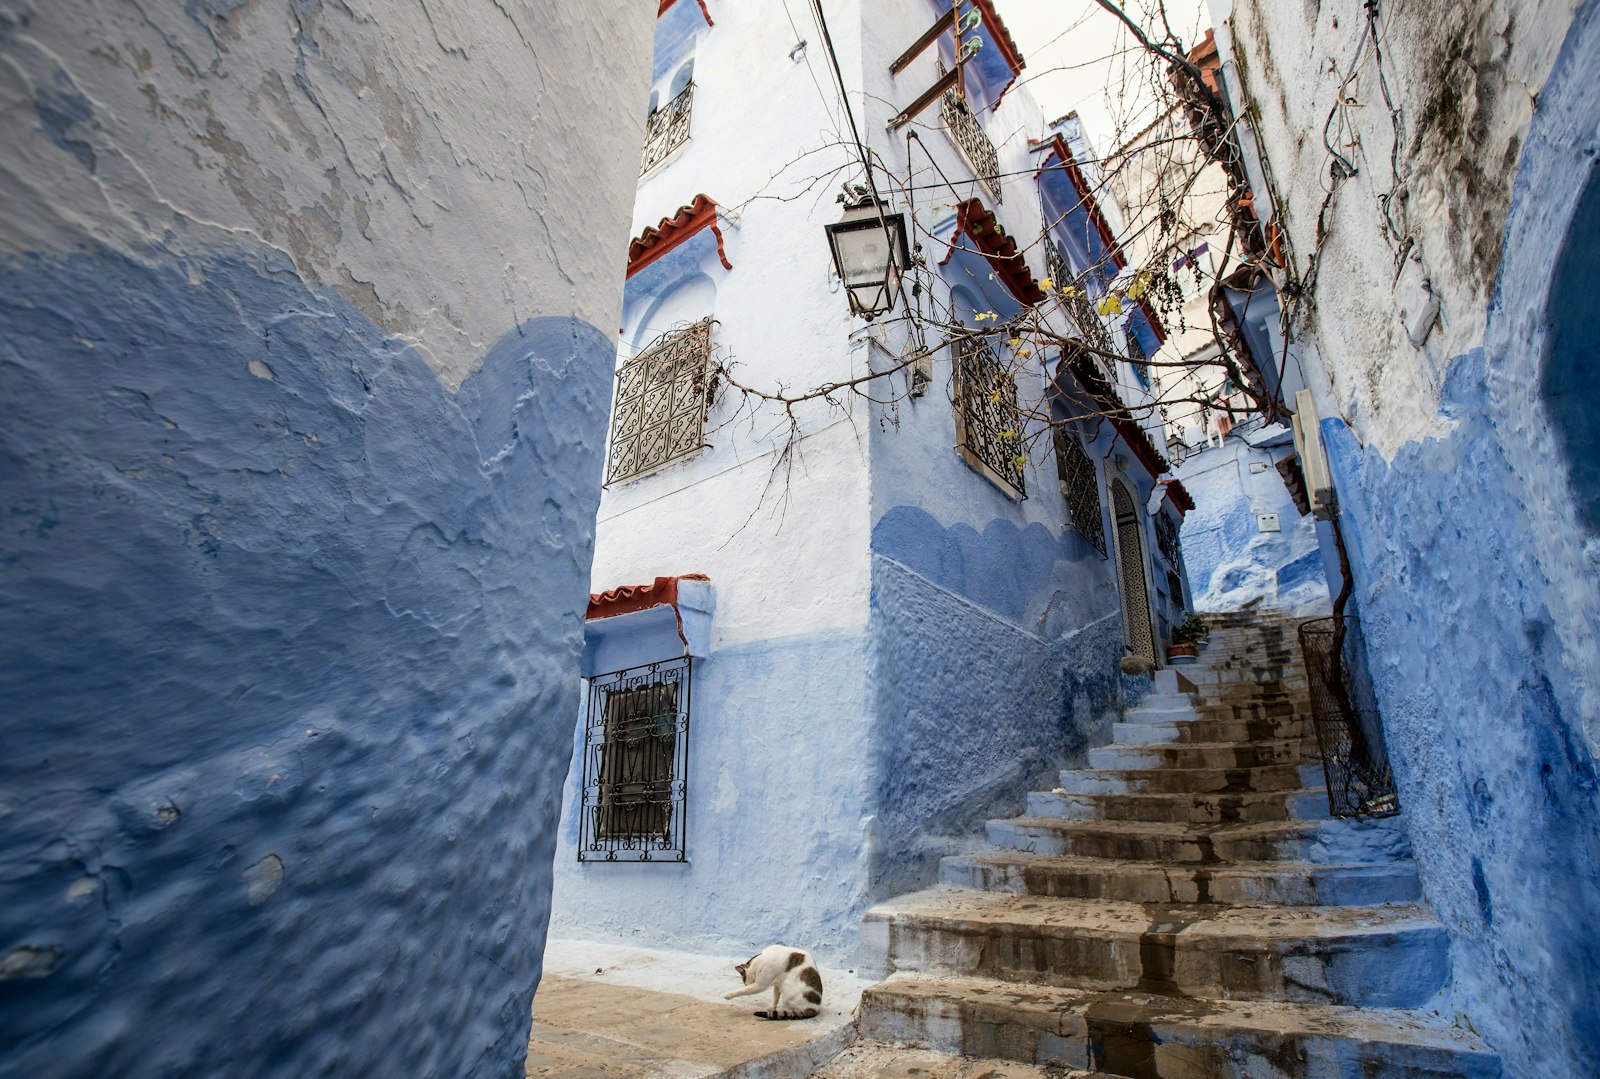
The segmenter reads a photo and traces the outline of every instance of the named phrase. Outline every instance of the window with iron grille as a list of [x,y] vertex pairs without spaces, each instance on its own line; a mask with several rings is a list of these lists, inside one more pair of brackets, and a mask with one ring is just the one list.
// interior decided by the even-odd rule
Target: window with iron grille
[[964,456],[989,478],[1018,497],[1027,496],[1023,468],[1026,458],[1021,449],[1022,418],[1018,410],[1016,385],[1012,377],[998,361],[992,348],[980,338],[964,338],[955,342],[955,400],[958,445]]
[[1134,332],[1130,330],[1125,333],[1127,347],[1126,352],[1136,377],[1142,385],[1148,387],[1151,382],[1150,366],[1147,361],[1148,357],[1143,346]]
[[641,177],[661,163],[676,149],[687,140],[688,134],[694,84],[690,83],[663,106],[652,112],[648,118],[640,170]]
[[683,657],[591,677],[583,754],[583,782],[578,861],[650,861],[681,862],[685,860],[685,818],[691,658]]
[[1180,564],[1180,543],[1178,526],[1166,512],[1156,514],[1155,527],[1158,547],[1169,565],[1176,569]]
[[715,387],[709,345],[712,320],[708,318],[686,328],[666,334],[623,365],[617,375],[607,484],[637,477],[704,448],[706,420]]
[[1096,358],[1102,367],[1109,369],[1112,362],[1110,357],[1115,351],[1111,337],[1097,311],[1095,302],[1083,287],[1075,287],[1069,292],[1063,290],[1062,295],[1067,309],[1078,329],[1083,343],[1096,352]]
[[1094,464],[1075,435],[1063,427],[1057,425],[1053,432],[1060,488],[1067,503],[1071,525],[1103,556],[1107,553],[1100,488]]
[[997,203],[1002,201],[999,176],[1000,170],[997,151],[965,98],[952,90],[944,94],[941,107],[941,117],[948,131],[978,178],[984,181]]

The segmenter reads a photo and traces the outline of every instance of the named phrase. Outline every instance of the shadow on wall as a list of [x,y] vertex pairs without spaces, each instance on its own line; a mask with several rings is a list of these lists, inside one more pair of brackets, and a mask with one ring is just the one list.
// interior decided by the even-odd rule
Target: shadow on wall
[[419,355],[330,294],[308,289],[283,257],[137,258],[103,249],[0,263],[0,516],[1,705],[6,751],[0,763],[0,938],[6,1074],[475,1074],[520,1069],[549,898],[549,865],[576,701],[575,684],[612,340],[575,318],[534,318],[500,339],[457,393],[447,392]]

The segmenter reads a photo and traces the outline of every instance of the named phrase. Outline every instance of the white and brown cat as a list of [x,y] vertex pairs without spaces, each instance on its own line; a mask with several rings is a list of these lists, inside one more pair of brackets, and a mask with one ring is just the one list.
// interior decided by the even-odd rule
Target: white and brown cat
[[822,999],[822,983],[819,971],[811,956],[805,951],[782,945],[773,945],[763,950],[746,962],[735,966],[744,983],[744,988],[725,993],[725,1000],[755,994],[770,988],[774,994],[771,1009],[755,1012],[756,1017],[768,1019],[803,1019],[815,1017]]

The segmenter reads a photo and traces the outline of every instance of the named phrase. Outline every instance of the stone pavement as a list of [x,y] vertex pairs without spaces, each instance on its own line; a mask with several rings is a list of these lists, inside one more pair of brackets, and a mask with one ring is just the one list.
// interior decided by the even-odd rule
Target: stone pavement
[[534,1000],[532,1033],[526,1067],[528,1079],[643,1079],[647,1077],[741,1079],[770,1079],[809,1075],[840,1053],[854,1038],[854,1012],[866,982],[849,971],[823,967],[824,997],[821,1016],[808,1021],[765,1021],[752,1014],[771,1000],[766,994],[725,1001],[721,994],[740,985],[732,966],[749,955],[708,957],[683,953],[657,952],[569,940],[551,940],[547,946],[544,974]]

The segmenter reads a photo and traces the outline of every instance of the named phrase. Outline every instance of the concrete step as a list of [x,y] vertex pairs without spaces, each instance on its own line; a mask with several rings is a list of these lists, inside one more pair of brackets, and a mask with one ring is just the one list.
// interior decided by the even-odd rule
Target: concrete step
[[1340,865],[1277,861],[1205,865],[1179,865],[1071,856],[1027,854],[1013,850],[945,857],[940,863],[941,884],[978,890],[1083,899],[1101,899],[1148,903],[1229,903],[1256,906],[1310,906],[1369,905],[1416,902],[1421,894],[1415,864],[1408,861]]
[[1132,745],[1155,745],[1175,743],[1226,742],[1238,744],[1303,738],[1310,732],[1307,723],[1295,716],[1282,719],[1213,719],[1191,718],[1166,722],[1148,720],[1119,722],[1112,726],[1112,739],[1115,744]]
[[1074,794],[1063,791],[1038,791],[1029,793],[1025,812],[1030,816],[1078,820],[1107,820],[1212,824],[1321,819],[1330,816],[1326,790],[1318,788],[1271,792],[1251,792],[1240,794]]
[[1320,762],[1305,761],[1297,765],[1285,764],[1253,768],[1157,769],[1070,769],[1059,772],[1059,788],[1073,793],[1234,793],[1284,791],[1319,785],[1325,780]]
[[1279,1003],[1188,1000],[1138,992],[1099,993],[971,978],[938,978],[899,974],[868,990],[863,997],[859,1023],[862,1037],[925,1048],[1068,1068],[1091,1068],[1117,1076],[1186,1079],[1499,1079],[1500,1060],[1472,1035],[1431,1012]]
[[1080,820],[1027,816],[986,822],[989,842],[1001,848],[1040,854],[1078,856],[1197,865],[1282,860],[1332,864],[1362,864],[1409,858],[1407,835],[1396,818],[1373,820],[1341,819],[1231,824],[1183,824],[1167,822]]
[[1445,985],[1449,970],[1448,938],[1442,926],[1415,906],[1337,907],[1241,907],[1213,904],[1137,904],[937,888],[896,898],[868,910],[862,921],[862,963],[869,969],[997,978],[1017,982],[1102,990],[1127,989],[1219,1000],[1264,1000],[1385,1007],[1406,1007],[1429,1000]]
[[1144,745],[1112,744],[1091,749],[1087,755],[1089,767],[1102,770],[1176,769],[1221,769],[1254,768],[1283,764],[1298,765],[1304,759],[1304,746],[1301,739],[1255,743],[1213,742]]

